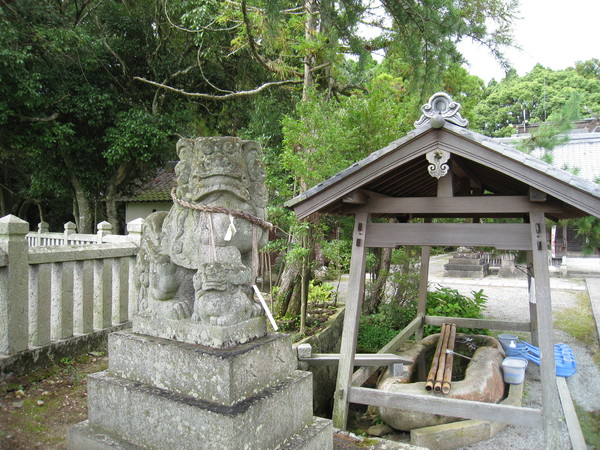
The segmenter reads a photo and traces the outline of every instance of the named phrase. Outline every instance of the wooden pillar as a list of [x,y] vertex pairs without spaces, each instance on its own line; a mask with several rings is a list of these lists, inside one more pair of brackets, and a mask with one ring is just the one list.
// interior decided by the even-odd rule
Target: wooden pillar
[[355,222],[349,278],[348,294],[346,304],[336,386],[334,397],[333,425],[342,430],[346,428],[348,409],[348,393],[351,386],[359,322],[364,293],[366,258],[365,235],[370,216],[366,213],[360,213],[355,216]]
[[423,338],[424,328],[424,322],[423,318],[426,314],[427,308],[427,296],[428,278],[430,258],[430,246],[423,245],[422,248],[421,261],[420,274],[418,298],[417,312],[417,316],[422,319],[421,323],[415,334],[417,339],[419,340]]
[[545,448],[559,448],[560,440],[560,404],[556,380],[556,373],[554,353],[552,309],[551,300],[545,218],[543,213],[530,213],[530,226],[532,242],[532,256],[534,271],[535,301],[535,308],[537,319],[541,366],[540,367],[542,395],[542,409],[544,420],[544,431],[546,439]]
[[531,251],[527,251],[526,254],[527,274],[529,307],[531,339],[533,345],[539,346],[537,311],[536,294],[534,280],[533,255]]

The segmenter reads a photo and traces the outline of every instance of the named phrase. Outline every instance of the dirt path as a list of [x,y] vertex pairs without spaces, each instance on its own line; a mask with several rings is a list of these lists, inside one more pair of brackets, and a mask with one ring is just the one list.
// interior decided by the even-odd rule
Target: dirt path
[[24,376],[10,379],[0,385],[0,450],[25,449],[67,449],[67,428],[87,418],[87,397],[86,375],[106,369],[108,365],[108,359],[103,352],[94,352],[91,354],[79,356],[75,360],[64,359],[55,367]]

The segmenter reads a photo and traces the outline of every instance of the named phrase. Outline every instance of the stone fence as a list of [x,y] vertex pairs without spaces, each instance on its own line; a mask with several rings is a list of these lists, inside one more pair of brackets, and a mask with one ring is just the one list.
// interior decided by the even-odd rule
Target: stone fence
[[0,377],[8,371],[12,362],[29,354],[36,361],[42,354],[51,360],[56,359],[51,348],[71,344],[78,339],[84,341],[92,335],[106,333],[127,324],[131,313],[136,310],[136,291],[133,283],[135,263],[140,241],[143,220],[139,219],[128,224],[126,236],[112,236],[109,223],[104,222],[98,225],[98,233],[94,235],[75,234],[71,223],[65,224],[65,233],[49,233],[42,223],[38,232],[29,233],[29,224],[11,214],[0,219]]

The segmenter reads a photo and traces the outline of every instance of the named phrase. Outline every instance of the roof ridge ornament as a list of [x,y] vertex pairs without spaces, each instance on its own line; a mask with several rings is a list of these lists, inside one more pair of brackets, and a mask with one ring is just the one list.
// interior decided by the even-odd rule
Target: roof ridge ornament
[[466,127],[469,122],[461,116],[460,111],[462,107],[460,103],[453,101],[451,97],[445,92],[439,92],[432,95],[427,103],[421,107],[423,114],[419,120],[414,123],[414,127],[420,127],[428,123],[433,128],[442,128],[447,121],[462,127]]

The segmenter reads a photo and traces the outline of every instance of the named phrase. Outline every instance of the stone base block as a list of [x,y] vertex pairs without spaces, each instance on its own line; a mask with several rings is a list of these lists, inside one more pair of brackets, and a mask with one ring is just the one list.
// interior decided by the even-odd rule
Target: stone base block
[[[70,428],[68,438],[69,449],[104,450],[130,450],[139,449],[140,447],[114,437],[94,427],[86,420]],[[333,449],[333,428],[330,420],[316,417],[314,421],[293,436],[282,443],[271,448],[281,450],[329,450]],[[208,449],[215,448],[204,441],[191,448],[199,448]],[[246,443],[244,448],[258,448]]]
[[449,263],[444,265],[444,270],[465,271],[472,271],[485,272],[489,270],[489,264],[476,265],[474,264],[451,264]]
[[484,278],[489,275],[489,271],[477,271],[455,270],[444,270],[444,277],[465,278]]
[[109,370],[112,375],[138,382],[155,386],[180,394],[198,399],[230,406],[254,395],[259,391],[285,377],[296,368],[296,358],[293,352],[289,336],[281,334],[271,333],[264,337],[231,349],[217,349],[128,332],[120,332],[109,335]]
[[225,406],[174,393],[167,390],[114,376],[105,371],[88,376],[88,397],[89,423],[92,427],[139,447],[160,449],[169,448],[187,449],[206,448],[224,449],[229,448],[273,448],[313,423],[311,373],[295,371],[285,378],[248,399],[232,406]]
[[[410,434],[411,438],[410,444],[438,450],[451,449],[468,445],[490,439],[504,429],[507,425],[503,423],[482,421],[478,420],[465,420],[456,422],[411,430]],[[509,395],[500,403],[504,405],[517,406],[521,406],[523,393],[523,383],[516,385],[509,385]]]
[[231,326],[220,326],[185,320],[175,320],[142,313],[133,318],[133,332],[193,344],[198,344],[215,348],[230,348],[267,335],[266,320],[265,316],[255,317]]

